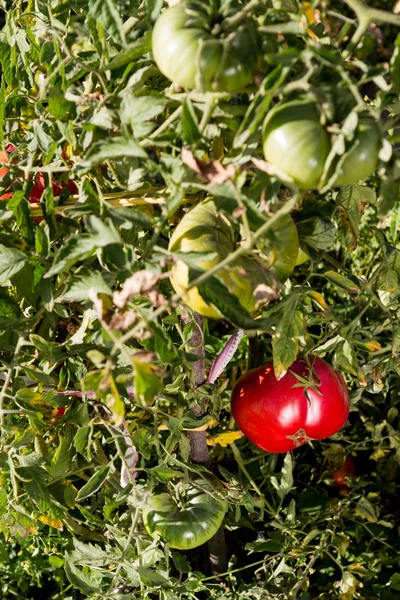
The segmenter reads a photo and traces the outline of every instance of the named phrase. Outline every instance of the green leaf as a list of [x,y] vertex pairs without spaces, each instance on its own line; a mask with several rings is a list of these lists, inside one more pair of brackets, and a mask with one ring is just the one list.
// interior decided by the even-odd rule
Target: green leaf
[[132,44],[128,48],[121,51],[112,58],[101,70],[106,71],[118,69],[132,62],[136,61],[136,59],[151,51],[151,32],[147,31],[144,36]]
[[294,462],[291,453],[287,453],[285,456],[284,461],[279,479],[275,476],[271,476],[270,480],[272,485],[277,491],[278,495],[281,500],[290,492],[294,484],[293,473]]
[[132,138],[126,139],[121,137],[117,137],[112,139],[94,144],[87,155],[85,161],[77,165],[77,169],[83,174],[87,172],[93,167],[107,160],[130,157],[141,158],[147,158],[147,154],[143,148]]
[[98,491],[106,480],[109,474],[110,470],[110,466],[106,465],[108,466],[98,467],[93,476],[89,480],[78,492],[76,497],[76,501],[79,502],[91,496]]
[[57,119],[63,120],[67,117],[71,116],[72,109],[74,108],[74,104],[66,99],[64,94],[60,88],[54,86],[50,88],[48,96],[48,111]]
[[69,581],[74,587],[79,589],[83,593],[87,595],[98,594],[100,587],[100,581],[99,579],[85,573],[81,570],[76,567],[71,561],[67,552],[65,558],[64,564],[65,572]]
[[386,180],[381,183],[379,190],[379,214],[383,216],[389,213],[399,198],[399,182],[392,180]]
[[83,426],[78,429],[75,435],[74,440],[74,445],[77,451],[81,454],[86,457],[90,460],[91,459],[90,446],[90,440],[92,432],[92,428],[88,426]]
[[134,355],[132,359],[135,369],[134,386],[135,384],[135,394],[138,401],[143,402],[147,405],[152,405],[155,399],[163,387],[162,377],[160,375],[160,369],[154,365],[146,361],[142,360],[138,357]]
[[272,341],[274,370],[277,380],[281,379],[296,359],[298,352],[300,339],[304,336],[304,330],[303,317],[301,312],[297,310],[297,305],[299,298],[297,294],[292,294],[283,304],[283,313],[281,316]]
[[329,250],[333,248],[335,242],[336,230],[334,223],[320,219],[318,216],[317,218],[313,218],[308,221],[302,221],[298,226],[299,238],[309,246],[317,250]]
[[[198,286],[199,293],[207,302],[212,304],[217,307],[224,316],[231,321],[233,325],[242,329],[255,329],[262,330],[264,327],[269,328],[271,324],[270,319],[262,319],[254,320],[249,313],[240,303],[236,297],[215,275],[207,279],[207,282]],[[190,268],[190,280],[195,279],[201,272]]]
[[180,478],[184,476],[183,472],[171,468],[164,464],[163,465],[159,465],[155,467],[148,469],[148,474],[154,477],[161,482],[165,483],[177,477]]
[[92,272],[76,277],[71,277],[68,282],[68,286],[66,291],[62,295],[58,297],[58,302],[79,302],[86,303],[90,297],[92,291],[96,293],[96,295],[101,294],[111,295],[112,293],[110,288],[104,280],[101,273],[98,271],[92,271]]
[[250,554],[255,552],[272,553],[277,553],[281,551],[283,547],[283,542],[279,540],[268,539],[266,540],[258,540],[246,544],[245,549],[249,551]]
[[78,236],[72,236],[61,246],[55,256],[53,265],[45,275],[44,278],[49,278],[57,274],[67,271],[76,263],[90,257],[96,249],[115,244],[121,244],[121,239],[118,232],[111,221],[103,221],[94,215],[89,217],[87,222],[89,227],[93,229],[93,233],[85,233]]
[[201,138],[201,132],[199,128],[199,123],[192,103],[190,99],[186,98],[183,104],[182,117],[182,134],[184,143],[190,145],[196,144]]
[[362,519],[366,520],[371,523],[377,523],[377,517],[376,512],[374,507],[368,499],[362,496],[358,502],[357,502],[355,510],[356,514],[362,518]]
[[139,138],[148,135],[156,126],[156,122],[150,122],[163,112],[167,103],[166,99],[161,97],[147,96],[139,96],[137,97],[130,93],[126,93],[123,97],[121,105],[121,110],[120,114],[122,123],[128,125],[132,128],[134,137]]
[[64,437],[60,437],[59,445],[52,458],[51,463],[49,470],[50,473],[53,478],[65,477],[71,469],[72,465],[73,453],[73,449],[70,441],[69,441]]
[[[400,573],[396,573],[392,575],[390,579],[390,587],[397,591],[400,591]],[[399,82],[399,90],[400,88],[400,80]]]
[[391,66],[392,84],[393,92],[400,93],[400,33],[398,35],[395,42],[394,51],[391,58],[390,65]]
[[126,40],[121,17],[119,12],[113,0],[89,0],[89,12],[91,17],[98,22],[113,40],[123,46],[126,46]]
[[324,272],[326,279],[335,285],[353,294],[357,294],[361,292],[359,286],[345,276],[336,272],[332,270]]
[[8,281],[12,276],[19,272],[23,268],[25,264],[28,259],[27,255],[19,250],[10,248],[0,245],[0,285],[2,285]]

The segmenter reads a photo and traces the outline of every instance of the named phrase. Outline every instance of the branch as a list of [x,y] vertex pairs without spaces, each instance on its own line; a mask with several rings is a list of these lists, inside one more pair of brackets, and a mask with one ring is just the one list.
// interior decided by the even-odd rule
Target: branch
[[[189,341],[190,349],[191,352],[198,355],[199,359],[193,363],[195,379],[195,386],[197,387],[203,383],[205,379],[204,338],[204,330],[203,332],[204,321],[203,317],[197,313],[194,314],[196,325],[195,329]],[[225,537],[223,525],[208,542],[209,557],[212,574],[218,574],[224,572],[227,568],[227,559]],[[212,466],[212,461],[210,456],[206,438],[206,431],[188,431],[187,434],[190,444],[190,457],[193,463],[202,465],[210,470]],[[198,417],[202,416],[205,407],[204,404],[200,406],[195,406],[193,410]],[[186,324],[192,322],[187,312],[182,317],[183,322]]]

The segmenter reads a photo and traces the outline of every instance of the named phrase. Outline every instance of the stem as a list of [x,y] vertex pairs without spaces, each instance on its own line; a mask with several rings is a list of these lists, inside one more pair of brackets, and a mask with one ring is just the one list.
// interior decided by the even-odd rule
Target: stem
[[263,4],[263,0],[250,0],[250,2],[237,13],[233,16],[224,20],[224,28],[232,30],[241,24],[247,15],[251,14],[253,12],[262,4]]
[[[204,339],[204,320],[202,316],[194,312],[194,317],[196,326],[189,342],[191,352],[199,356],[198,360],[194,362],[193,366],[194,372],[194,382],[196,387],[200,386],[205,380]],[[223,524],[213,537],[208,541],[209,559],[212,573],[216,575],[226,570],[228,565],[224,530]],[[187,434],[190,444],[190,457],[193,463],[205,466],[208,470],[212,468],[212,461],[209,452],[206,436],[206,431],[188,431]],[[205,408],[203,403],[202,407],[196,406],[192,409],[198,417],[202,416]],[[183,315],[182,319],[185,324],[192,322],[187,313]]]
[[359,23],[346,49],[343,54],[343,58],[347,58],[356,49],[364,34],[372,23],[385,23],[400,26],[400,16],[383,10],[370,7],[366,5],[360,0],[344,0],[347,5],[356,13]]
[[230,446],[234,455],[239,468],[243,473],[253,488],[263,501],[267,509],[271,516],[275,516],[276,512],[272,506],[266,499],[263,493],[258,486],[248,471],[244,463],[243,459],[239,450],[234,442],[229,445]]
[[200,132],[203,133],[211,117],[216,105],[216,100],[214,94],[208,92],[206,96],[206,101],[201,121],[199,127]]

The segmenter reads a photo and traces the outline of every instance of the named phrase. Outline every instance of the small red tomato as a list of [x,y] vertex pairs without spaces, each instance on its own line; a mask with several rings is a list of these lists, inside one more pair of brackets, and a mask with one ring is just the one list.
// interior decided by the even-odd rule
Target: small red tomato
[[[39,203],[46,187],[48,187],[48,178],[45,177],[43,173],[40,173],[35,176],[32,189],[28,199],[30,203]],[[0,165],[5,165],[0,167],[0,182],[10,170],[8,166],[10,159],[10,155],[17,150],[13,145],[8,144],[6,148],[6,152],[0,152]],[[74,181],[69,180],[60,182],[59,185],[52,177],[52,187],[54,196],[60,196],[63,189],[67,187],[71,194],[76,194],[78,190]],[[14,192],[7,192],[0,197],[0,201],[11,198]],[[43,220],[42,218],[36,218],[32,220],[39,222]]]
[[57,412],[54,418],[58,420],[59,419],[61,419],[64,415],[66,411],[66,407],[64,406],[57,408]]
[[351,456],[347,456],[344,462],[337,467],[332,473],[332,477],[335,483],[335,485],[339,490],[344,492],[348,492],[349,490],[348,484],[350,479],[356,474],[355,463]]
[[262,449],[274,453],[290,451],[311,440],[317,440],[329,437],[341,429],[346,422],[349,412],[349,395],[343,377],[327,363],[318,357],[309,356],[317,391],[309,387],[297,387],[300,381],[295,375],[309,379],[309,369],[305,360],[300,358],[293,363],[286,374],[278,381],[275,376],[272,361],[246,373],[238,380],[232,392],[231,403],[233,417],[241,430],[253,443]]

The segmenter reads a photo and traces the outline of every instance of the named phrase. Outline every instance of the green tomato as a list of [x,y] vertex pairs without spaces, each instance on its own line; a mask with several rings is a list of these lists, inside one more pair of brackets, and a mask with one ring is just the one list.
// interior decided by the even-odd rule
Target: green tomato
[[371,119],[365,118],[361,118],[358,125],[352,149],[340,167],[339,174],[334,183],[335,186],[340,186],[358,182],[372,175],[377,168],[379,151],[381,144],[382,136],[379,126]]
[[187,483],[184,490],[185,495],[180,507],[168,493],[164,493],[153,496],[151,506],[145,509],[143,513],[143,519],[146,530],[152,536],[158,534],[175,549],[188,550],[195,548],[205,543],[213,537],[220,527],[223,521],[227,506],[226,502],[219,500],[202,490],[205,486],[203,481],[199,481],[196,486]]
[[[260,284],[271,285],[271,274],[280,281],[285,281],[294,269],[298,251],[298,238],[296,226],[290,216],[285,216],[279,220],[274,230],[272,239],[266,237],[264,253],[269,253],[271,268],[262,265],[251,256],[243,256],[219,271],[218,276],[232,293],[236,296],[243,308],[250,312],[254,312],[256,305],[254,290]],[[215,266],[236,249],[232,225],[217,209],[213,201],[207,200],[197,205],[186,214],[176,228],[170,240],[169,248],[171,252],[196,253],[200,255],[195,261],[199,268],[206,271]],[[222,318],[221,312],[215,306],[207,303],[202,297],[196,287],[189,289],[189,267],[184,261],[178,260],[171,270],[170,281],[176,292],[182,295],[184,302],[198,313],[211,318]]]
[[330,148],[330,139],[328,134],[320,123],[318,111],[315,105],[311,103],[304,103],[292,102],[278,107],[268,115],[264,123],[263,132],[263,149],[266,160],[280,171],[283,179],[292,179],[297,186],[303,189],[317,188],[319,183]]
[[173,82],[185,88],[207,91],[217,91],[236,92],[246,87],[252,80],[258,54],[257,32],[252,22],[246,21],[233,32],[227,32],[226,37],[211,34],[215,15],[210,16],[205,20],[195,16],[195,8],[189,1],[166,9],[158,19],[153,30],[152,43],[153,56],[160,71]]

